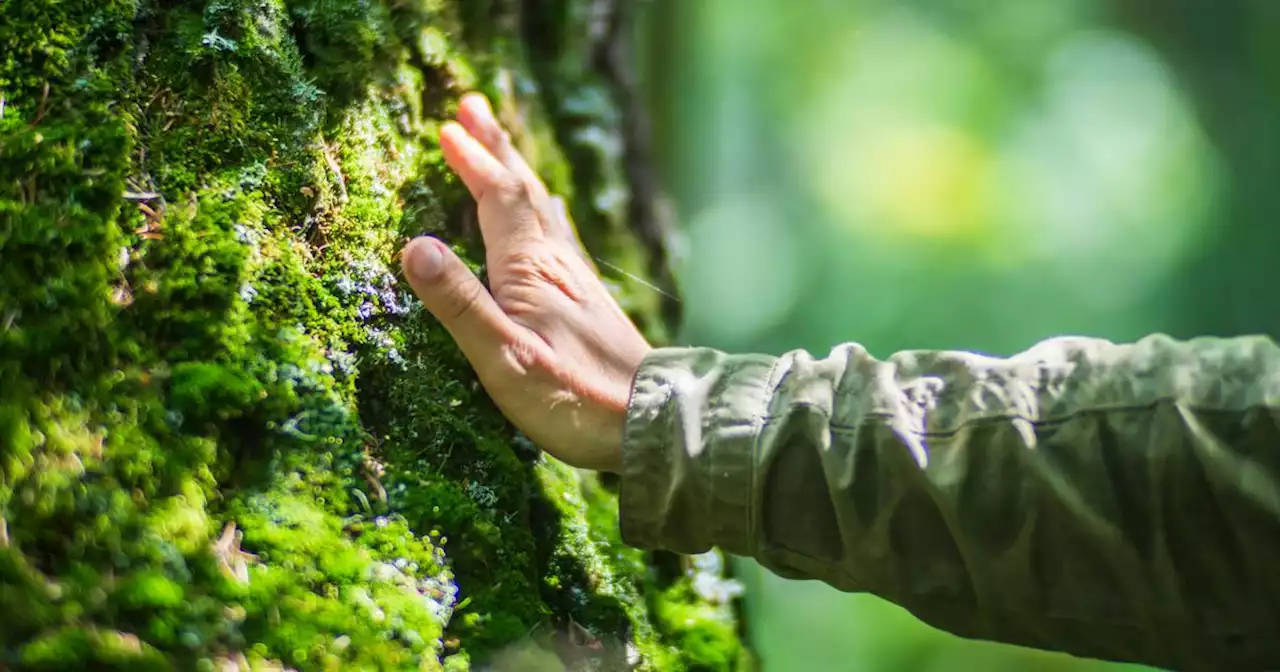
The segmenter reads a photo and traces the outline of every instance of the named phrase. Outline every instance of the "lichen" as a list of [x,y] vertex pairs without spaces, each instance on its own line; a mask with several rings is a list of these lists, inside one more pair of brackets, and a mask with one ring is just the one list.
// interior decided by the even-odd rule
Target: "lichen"
[[[542,454],[501,418],[448,335],[409,293],[396,263],[407,236],[427,231],[447,236],[480,272],[481,248],[469,228],[469,196],[444,166],[436,140],[460,93],[476,86],[497,94],[504,108],[529,111],[518,139],[540,147],[538,167],[560,193],[598,193],[600,170],[570,170],[556,139],[564,135],[534,96],[493,84],[513,77],[532,81],[516,36],[478,5],[430,0],[0,0],[0,267],[0,669],[466,669],[548,656],[576,669],[736,669],[743,656],[730,609],[697,591],[693,578],[659,576],[648,557],[617,539],[615,498],[597,477],[575,471]],[[575,201],[592,240],[616,240],[618,223],[598,227],[592,200]]]

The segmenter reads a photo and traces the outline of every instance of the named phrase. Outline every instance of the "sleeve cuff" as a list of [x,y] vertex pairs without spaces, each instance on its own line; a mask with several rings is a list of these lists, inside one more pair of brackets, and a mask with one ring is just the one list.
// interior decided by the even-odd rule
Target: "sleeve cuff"
[[750,555],[755,542],[757,441],[766,415],[776,358],[756,355],[729,355],[710,349],[665,348],[652,351],[644,360],[635,379],[624,426],[620,496],[620,525],[623,541],[632,546],[691,554],[704,552],[715,546],[738,555]]

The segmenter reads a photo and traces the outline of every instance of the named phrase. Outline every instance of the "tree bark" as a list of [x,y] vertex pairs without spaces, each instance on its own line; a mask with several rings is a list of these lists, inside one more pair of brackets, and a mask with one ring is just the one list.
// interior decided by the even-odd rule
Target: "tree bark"
[[628,75],[622,3],[529,0],[0,0],[0,669],[564,669],[729,670],[748,666],[718,555],[679,563],[625,547],[617,536],[616,499],[607,484],[543,455],[501,418],[445,331],[411,298],[397,265],[398,249],[423,231],[446,237],[483,272],[471,198],[443,164],[436,138],[463,91],[485,90],[553,190],[567,195],[584,238],[628,310],[658,343],[675,315],[665,263],[662,196],[645,155],[645,122]]

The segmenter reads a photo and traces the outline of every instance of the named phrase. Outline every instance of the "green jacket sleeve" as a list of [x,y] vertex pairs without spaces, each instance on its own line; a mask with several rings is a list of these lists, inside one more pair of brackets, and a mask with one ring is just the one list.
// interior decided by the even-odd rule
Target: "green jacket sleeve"
[[714,546],[755,559],[785,577],[822,580],[842,590],[870,592],[901,605],[926,622],[957,635],[1179,669],[1280,669],[1280,349],[1265,337],[1184,341],[1152,336],[1126,346],[1083,337],[1052,339],[1007,360],[963,352],[907,351],[879,361],[854,343],[837,347],[823,360],[798,351],[781,357],[731,355],[708,349],[659,349],[646,358],[635,381],[624,432],[620,522],[625,541],[635,546],[695,554]]

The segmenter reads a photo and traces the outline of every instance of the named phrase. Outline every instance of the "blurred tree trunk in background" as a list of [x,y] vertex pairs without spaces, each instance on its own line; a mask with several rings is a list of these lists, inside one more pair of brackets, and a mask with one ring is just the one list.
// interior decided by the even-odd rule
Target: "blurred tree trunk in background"
[[1214,242],[1186,266],[1175,282],[1185,300],[1179,336],[1187,336],[1210,332],[1221,335],[1263,333],[1280,337],[1280,292],[1272,290],[1280,280],[1274,256],[1280,247],[1280,226],[1276,225],[1280,194],[1275,181],[1280,172],[1280,44],[1275,35],[1280,26],[1280,4],[1263,0],[1231,0],[1210,4],[1186,0],[1115,0],[1114,6],[1123,26],[1146,38],[1165,55],[1190,93],[1201,119],[1229,175],[1229,192],[1223,196],[1231,208],[1222,216],[1225,223],[1210,240]]
[[493,407],[447,334],[407,292],[396,263],[403,242],[425,231],[442,236],[483,269],[472,201],[441,160],[437,133],[464,90],[484,89],[553,190],[567,196],[585,239],[625,306],[656,342],[664,340],[673,306],[642,279],[666,286],[661,196],[648,169],[645,123],[627,59],[625,3],[457,0],[0,0],[0,669],[555,669],[729,670],[746,660],[715,555],[694,564],[625,548],[617,537],[616,500],[606,483],[549,459],[516,433]]

